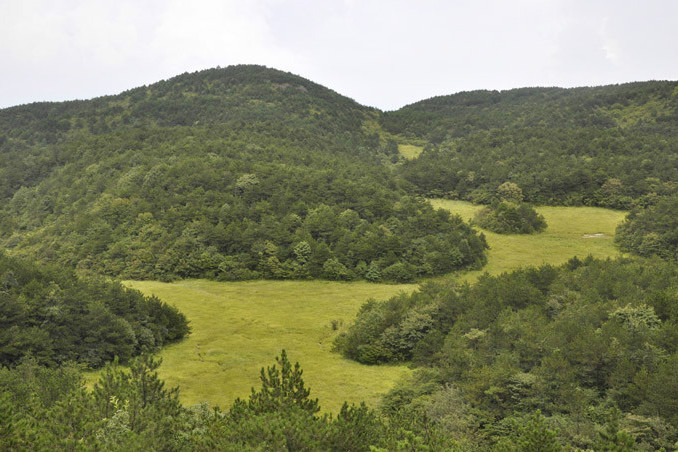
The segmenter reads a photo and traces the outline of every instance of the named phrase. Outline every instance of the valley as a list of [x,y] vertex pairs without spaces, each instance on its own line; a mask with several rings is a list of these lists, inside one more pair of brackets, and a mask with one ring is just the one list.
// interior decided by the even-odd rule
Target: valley
[[[293,360],[303,363],[305,380],[312,391],[312,397],[318,397],[324,410],[336,413],[344,401],[355,402],[364,401],[374,407],[378,406],[380,397],[411,371],[404,365],[366,366],[347,359],[332,351],[332,342],[337,333],[353,321],[361,305],[369,298],[383,300],[403,292],[409,293],[417,289],[417,284],[372,284],[364,282],[288,281],[217,282],[205,280],[186,280],[173,283],[146,281],[126,281],[126,285],[148,295],[154,295],[183,312],[191,322],[192,334],[182,342],[168,346],[159,354],[164,359],[158,374],[171,386],[180,385],[182,401],[190,406],[207,400],[211,405],[229,406],[236,397],[245,398],[258,383],[258,371],[283,347]],[[577,207],[539,207],[539,211],[546,217],[549,225],[545,233],[527,236],[495,234],[484,230],[490,247],[488,264],[481,270],[449,275],[438,279],[460,278],[465,281],[472,281],[485,272],[495,275],[525,266],[545,264],[560,265],[573,256],[605,258],[620,255],[612,243],[615,226],[624,218],[625,213],[601,208]],[[480,207],[466,202],[432,199],[434,207],[447,209],[468,221]],[[605,234],[603,238],[583,238],[590,231]],[[337,330],[331,329],[334,320]]]
[[0,450],[357,450],[498,451],[529,450],[673,450],[678,440],[677,378],[678,361],[678,82],[654,81],[581,88],[534,88],[465,92],[426,99],[393,111],[379,111],[297,75],[257,65],[239,65],[188,73],[114,95],[81,101],[33,103],[0,110]]

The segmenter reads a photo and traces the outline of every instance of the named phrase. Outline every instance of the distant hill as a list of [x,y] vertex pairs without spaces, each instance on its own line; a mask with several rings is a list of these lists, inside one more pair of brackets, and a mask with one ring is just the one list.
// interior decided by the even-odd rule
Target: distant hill
[[501,91],[480,90],[430,98],[384,114],[381,118],[382,127],[391,132],[427,139],[432,142],[439,142],[449,138],[457,138],[472,135],[481,131],[497,129],[516,129],[528,127],[555,128],[590,128],[605,129],[615,127],[665,131],[670,124],[678,121],[678,81],[652,81],[593,87],[571,88],[524,88]]
[[431,144],[420,157],[404,166],[402,175],[423,193],[456,196],[469,200],[489,202],[499,184],[508,181],[518,183],[528,201],[545,204],[596,205],[626,209],[635,203],[652,203],[652,198],[675,190],[674,183],[678,178],[678,82],[655,81],[587,88],[528,88],[503,91],[474,91],[424,100],[381,116],[380,125],[389,132],[426,140]]
[[372,110],[328,89],[295,75],[259,66],[233,66],[223,69],[213,69],[179,76],[147,86],[136,88],[114,96],[107,96],[84,101],[34,103],[0,110],[0,142],[2,149],[0,164],[0,199],[11,196],[16,189],[34,184],[48,173],[51,168],[62,165],[69,158],[57,144],[76,142],[94,136],[104,136],[124,130],[147,128],[214,125],[225,124],[234,129],[258,125],[270,129],[300,129],[317,136],[346,139],[346,134],[360,134],[361,123]]
[[179,277],[205,277],[225,280],[259,278],[307,278],[391,280],[404,281],[484,263],[484,240],[459,218],[435,211],[427,204],[408,195],[407,187],[393,173],[394,150],[372,130],[380,113],[298,76],[259,66],[235,66],[187,74],[112,96],[83,101],[32,104],[0,110],[0,244],[16,254],[34,256],[91,272],[130,278],[172,279]]

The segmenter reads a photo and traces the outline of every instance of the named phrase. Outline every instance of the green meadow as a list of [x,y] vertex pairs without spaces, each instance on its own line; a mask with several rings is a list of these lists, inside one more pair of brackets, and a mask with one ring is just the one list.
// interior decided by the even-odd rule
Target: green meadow
[[278,281],[218,282],[203,280],[185,280],[179,282],[127,281],[126,285],[156,296],[180,309],[191,321],[192,333],[187,339],[164,348],[160,355],[164,361],[158,373],[171,386],[180,386],[182,401],[188,405],[206,401],[226,410],[236,397],[247,397],[252,386],[259,388],[259,372],[262,367],[273,364],[276,357],[284,347],[293,362],[299,361],[312,397],[318,397],[323,411],[338,412],[344,400],[351,402],[363,401],[375,407],[380,396],[391,388],[397,380],[409,372],[405,366],[366,366],[343,358],[332,350],[332,340],[341,328],[353,320],[358,309],[369,298],[385,299],[401,292],[414,290],[416,285],[391,285],[356,282],[347,283],[323,281]]
[[[474,280],[480,275],[486,272],[495,275],[528,265],[552,264],[557,265],[564,263],[573,256],[585,257],[591,255],[599,259],[621,255],[613,242],[613,237],[617,224],[624,219],[626,212],[594,207],[555,207],[545,206],[534,208],[546,218],[548,226],[544,232],[529,235],[513,234],[498,234],[479,228],[485,235],[490,248],[488,252],[488,263],[482,270],[464,273],[461,278],[469,281]],[[434,207],[447,209],[469,221],[483,207],[466,202],[440,199],[430,199]]]
[[[325,411],[337,412],[343,401],[355,402],[364,401],[373,406],[377,404],[380,396],[391,388],[395,382],[410,371],[404,366],[366,366],[343,358],[332,350],[332,340],[354,317],[358,309],[368,298],[385,299],[403,291],[410,292],[416,289],[417,285],[391,285],[362,282],[287,281],[218,282],[203,280],[185,280],[179,282],[127,281],[127,285],[176,306],[190,319],[193,332],[188,339],[165,348],[161,353],[163,360],[159,375],[171,386],[180,385],[183,403],[194,404],[205,401],[226,409],[236,397],[247,397],[251,387],[260,385],[258,378],[261,367],[271,365],[282,348],[286,349],[292,361],[299,361],[304,371],[304,379]],[[460,279],[471,281],[485,272],[497,274],[527,265],[560,264],[575,255],[605,258],[620,255],[612,241],[616,225],[624,218],[625,212],[585,207],[538,207],[538,211],[547,219],[548,227],[545,232],[533,235],[502,235],[483,230],[490,246],[488,264],[482,270],[464,273]],[[448,209],[468,220],[482,207],[465,202],[433,199],[432,203],[435,207]]]

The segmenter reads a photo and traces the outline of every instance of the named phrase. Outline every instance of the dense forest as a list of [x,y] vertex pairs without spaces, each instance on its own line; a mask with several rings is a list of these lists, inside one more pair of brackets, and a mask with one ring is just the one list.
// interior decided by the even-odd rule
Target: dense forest
[[0,252],[0,365],[14,365],[26,357],[32,357],[35,363],[51,367],[70,362],[80,363],[89,367],[99,367],[117,357],[122,363],[143,352],[153,352],[164,344],[181,339],[189,333],[188,321],[178,310],[154,297],[145,297],[140,292],[123,287],[120,283],[107,281],[100,278],[78,278],[71,269],[37,265],[10,257]]
[[424,194],[455,197],[482,203],[489,203],[496,187],[509,180],[522,188],[526,201],[541,204],[568,205],[592,205],[624,209],[649,204],[658,196],[674,192],[678,173],[678,82],[644,82],[591,88],[562,89],[558,88],[537,88],[502,91],[478,91],[438,97],[416,103],[380,117],[381,124],[387,131],[426,140],[429,144],[418,158],[403,165],[401,174]]
[[[86,271],[125,278],[170,280],[183,277],[205,277],[219,280],[312,278],[405,281],[484,264],[484,240],[456,218],[434,211],[417,197],[424,195],[451,197],[487,204],[498,200],[496,188],[508,182],[518,187],[527,203],[646,208],[674,191],[678,173],[678,92],[675,82],[651,82],[578,89],[536,88],[497,92],[481,91],[438,97],[385,113],[366,107],[301,77],[259,66],[234,66],[187,74],[115,95],[84,101],[32,104],[0,110],[0,244],[16,254],[52,261]],[[398,143],[410,139],[428,142],[421,156],[407,162],[398,155]]]
[[[395,388],[385,399],[385,410],[418,410],[459,438],[474,438],[481,445],[499,445],[514,428],[514,423],[523,424],[538,411],[558,442],[569,449],[622,450],[673,450],[678,439],[678,373],[678,268],[661,260],[644,261],[628,259],[610,261],[572,258],[565,266],[529,268],[498,276],[484,276],[475,284],[427,284],[411,295],[402,295],[383,302],[371,301],[363,306],[351,328],[336,340],[336,347],[346,356],[364,363],[409,362],[419,367],[412,379]],[[608,422],[613,422],[635,437],[628,449],[598,449],[595,445]]]
[[224,280],[263,278],[322,278],[344,280],[362,278],[374,281],[406,281],[484,264],[485,240],[457,218],[414,197],[392,173],[393,145],[364,130],[364,123],[373,121],[378,113],[297,76],[255,66],[238,66],[186,75],[114,96],[91,101],[28,105],[0,111],[0,185],[2,245],[22,255],[41,258],[94,273],[126,278],[171,280],[180,277],[203,277]]
[[657,203],[644,209],[635,209],[627,217],[625,221],[618,226],[615,237],[617,243],[622,250],[643,256],[651,256],[656,255],[675,263],[678,258],[678,195],[660,198]]

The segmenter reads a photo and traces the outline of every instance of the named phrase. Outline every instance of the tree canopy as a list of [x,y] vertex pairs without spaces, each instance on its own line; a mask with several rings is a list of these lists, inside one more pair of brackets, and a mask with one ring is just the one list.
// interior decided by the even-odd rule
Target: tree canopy
[[0,252],[0,365],[8,366],[18,363],[23,357],[32,356],[38,364],[54,366],[72,361],[91,367],[99,367],[117,357],[122,363],[143,352],[155,351],[164,344],[184,338],[190,331],[187,319],[174,307],[168,305],[156,298],[143,296],[140,292],[123,287],[120,283],[112,282],[99,278],[78,278],[71,269],[38,265],[10,257]]

